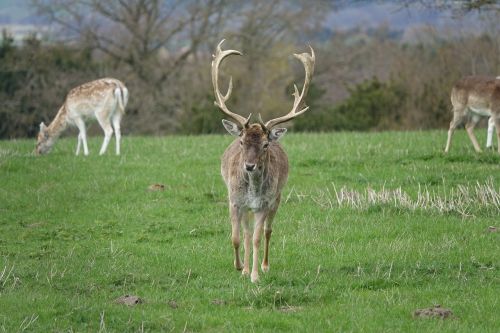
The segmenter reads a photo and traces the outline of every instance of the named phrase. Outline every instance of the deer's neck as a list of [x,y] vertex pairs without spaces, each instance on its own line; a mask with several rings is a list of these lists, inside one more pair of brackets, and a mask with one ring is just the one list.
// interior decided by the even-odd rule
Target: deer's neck
[[50,137],[54,139],[58,138],[61,134],[67,127],[68,126],[67,117],[67,111],[64,103],[63,105],[59,110],[57,114],[53,120],[47,128]]

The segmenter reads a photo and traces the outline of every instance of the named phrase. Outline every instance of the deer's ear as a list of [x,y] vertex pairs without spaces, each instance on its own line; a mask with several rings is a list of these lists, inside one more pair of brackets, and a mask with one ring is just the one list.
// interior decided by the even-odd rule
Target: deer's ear
[[271,130],[268,136],[269,140],[272,141],[278,141],[287,131],[287,129],[285,128],[275,128]]
[[43,121],[42,123],[41,121],[40,126],[40,131],[44,131],[46,128],[46,126]]
[[242,129],[238,127],[238,125],[230,121],[223,119],[222,121],[223,125],[225,128],[231,135],[236,136],[240,136],[241,134]]

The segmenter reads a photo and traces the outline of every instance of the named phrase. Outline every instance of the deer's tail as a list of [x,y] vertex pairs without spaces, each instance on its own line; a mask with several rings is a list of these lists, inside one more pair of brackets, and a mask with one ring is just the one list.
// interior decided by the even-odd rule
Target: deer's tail
[[123,113],[125,112],[125,108],[128,102],[129,95],[128,90],[123,84],[118,84],[114,91],[115,97],[117,99],[119,107],[120,112]]

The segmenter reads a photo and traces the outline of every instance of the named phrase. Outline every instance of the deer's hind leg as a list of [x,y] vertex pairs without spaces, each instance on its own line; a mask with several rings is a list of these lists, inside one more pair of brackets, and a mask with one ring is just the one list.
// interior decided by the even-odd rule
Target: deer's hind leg
[[120,148],[121,134],[121,130],[120,125],[122,117],[122,113],[117,109],[113,115],[111,120],[112,120],[113,127],[115,132],[116,148],[116,155],[120,155]]
[[89,154],[87,142],[86,133],[86,129],[84,120],[80,117],[81,118],[77,118],[73,121],[79,130],[78,141],[76,155],[79,155],[80,145],[83,144],[83,149],[85,157]]
[[500,115],[499,115],[494,118],[494,119],[496,131],[497,137],[497,150],[499,154],[500,152]]
[[82,137],[80,133],[79,133],[77,137],[77,146],[75,155],[79,156],[82,141]]
[[105,153],[110,140],[113,133],[113,129],[111,125],[111,121],[109,115],[98,112],[96,112],[96,118],[97,120],[104,132],[105,137],[99,153],[101,156]]
[[487,148],[492,148],[493,146],[493,133],[495,129],[495,119],[492,115],[488,120],[487,140],[486,147]]
[[479,153],[480,152],[482,151],[475,135],[473,131],[480,118],[478,115],[472,115],[470,119],[466,124],[465,127],[468,135],[474,147],[475,151]]

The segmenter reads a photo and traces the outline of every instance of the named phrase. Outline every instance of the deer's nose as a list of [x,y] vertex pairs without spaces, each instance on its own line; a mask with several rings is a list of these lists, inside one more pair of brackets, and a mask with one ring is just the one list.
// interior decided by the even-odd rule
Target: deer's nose
[[256,166],[256,164],[253,164],[245,163],[245,167],[247,171],[254,171]]

